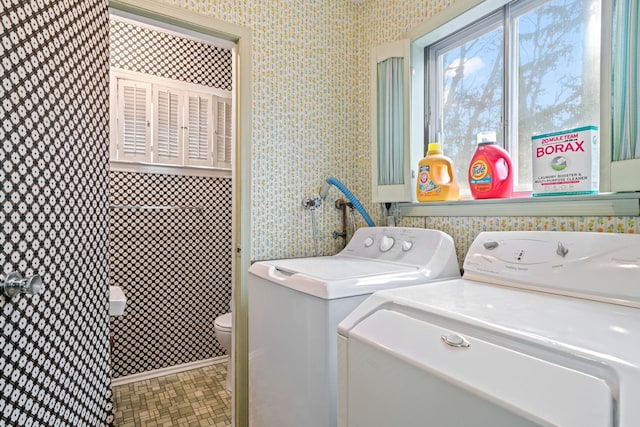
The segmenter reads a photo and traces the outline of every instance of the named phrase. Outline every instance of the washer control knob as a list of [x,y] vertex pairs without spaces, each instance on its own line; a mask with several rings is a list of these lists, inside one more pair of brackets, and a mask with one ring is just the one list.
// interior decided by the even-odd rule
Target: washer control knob
[[384,236],[383,237],[380,244],[380,249],[382,252],[386,252],[390,250],[393,246],[395,242],[394,237]]
[[367,237],[364,241],[364,245],[365,247],[369,247],[373,245],[374,241],[374,239],[370,237]]
[[402,249],[405,253],[406,252],[412,249],[413,245],[413,242],[409,241],[403,241],[402,245]]

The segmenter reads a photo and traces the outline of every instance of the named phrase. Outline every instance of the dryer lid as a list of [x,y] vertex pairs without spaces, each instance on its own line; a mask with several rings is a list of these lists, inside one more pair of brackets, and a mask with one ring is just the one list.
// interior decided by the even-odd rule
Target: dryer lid
[[640,311],[635,308],[553,294],[549,294],[486,284],[469,280],[463,278],[410,287],[380,291],[368,298],[339,324],[338,332],[347,338],[353,328],[378,311],[384,309],[406,313],[418,321],[440,319],[448,325],[461,325],[495,335],[515,337],[520,341],[524,341],[562,353],[581,354],[584,358],[604,360],[609,364],[621,364],[632,367],[640,376],[640,353],[639,349],[640,329]]

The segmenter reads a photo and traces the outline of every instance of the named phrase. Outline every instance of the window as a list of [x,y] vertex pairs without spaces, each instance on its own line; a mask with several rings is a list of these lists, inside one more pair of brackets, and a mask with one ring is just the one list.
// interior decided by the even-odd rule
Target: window
[[462,194],[468,194],[467,169],[476,147],[476,134],[492,130],[497,136],[497,142],[510,152],[515,171],[514,182],[516,192],[531,190],[531,137],[536,134],[591,125],[600,126],[600,45],[601,0],[520,0],[512,1],[458,30],[427,45],[424,50],[425,77],[425,142],[440,141],[446,154],[453,159]]
[[202,167],[231,169],[232,132],[232,119],[231,94],[224,91],[193,85],[183,84],[162,79],[116,70],[112,70],[112,102],[112,113],[111,161],[136,162],[185,167],[197,166]]
[[[552,11],[560,14],[579,6],[584,13],[582,23],[577,27],[584,36],[569,48],[580,49],[585,57],[599,57],[599,67],[583,60],[574,68],[583,74],[567,75],[569,90],[579,86],[570,78],[586,81],[597,74],[600,81],[599,87],[583,86],[582,100],[594,100],[592,104],[599,113],[594,121],[599,125],[600,146],[599,177],[601,194],[595,196],[567,197],[521,198],[507,200],[465,201],[450,203],[400,204],[401,215],[422,217],[431,215],[444,216],[522,215],[527,216],[574,215],[638,215],[637,193],[640,189],[640,145],[635,118],[640,74],[636,72],[638,28],[639,23],[635,0],[566,2],[530,0],[482,0],[470,2],[456,2],[407,32],[402,41],[410,52],[410,94],[408,112],[403,118],[408,127],[403,143],[411,158],[403,165],[412,182],[405,181],[400,196],[387,197],[386,188],[375,176],[380,162],[376,141],[379,125],[376,119],[376,81],[372,78],[372,177],[374,202],[415,201],[416,170],[419,160],[424,157],[426,145],[432,138],[444,140],[448,155],[450,147],[444,124],[434,117],[434,92],[427,92],[428,84],[426,55],[429,48],[445,40],[453,41],[456,34],[473,34],[473,25],[497,14],[503,14],[503,51],[514,52],[514,39],[527,33],[525,19],[541,16],[539,8],[553,6]],[[522,176],[528,170],[521,164],[532,160],[528,154],[530,137],[521,125],[527,125],[525,111],[515,100],[520,88],[509,67],[516,67],[527,58],[504,54],[502,76],[511,76],[512,84],[503,84],[501,126],[496,131],[500,136],[500,142],[507,145],[521,170],[517,178],[520,191],[529,187]],[[553,108],[546,108],[551,123],[557,127],[570,122],[566,115],[555,115]],[[460,183],[466,185],[468,158],[458,161]],[[569,112],[579,119],[576,113],[586,102],[570,104]],[[395,48],[393,57],[408,58],[403,49]],[[635,150],[635,155],[615,155],[628,149]],[[548,80],[538,82],[538,87],[547,90]],[[466,142],[475,142],[475,136],[471,130]],[[583,113],[586,119],[593,113],[584,108]],[[526,27],[518,32],[513,30],[513,25]],[[375,47],[373,54],[377,55],[381,47]],[[571,21],[563,22],[558,27],[567,26]],[[597,44],[592,36],[601,36]],[[444,132],[435,130],[439,123]],[[537,106],[534,102],[523,107]],[[595,90],[596,96],[586,94]],[[490,30],[476,34],[488,34]],[[463,37],[457,41],[467,42]],[[370,70],[374,76],[375,66]],[[611,191],[623,193],[606,194]]]

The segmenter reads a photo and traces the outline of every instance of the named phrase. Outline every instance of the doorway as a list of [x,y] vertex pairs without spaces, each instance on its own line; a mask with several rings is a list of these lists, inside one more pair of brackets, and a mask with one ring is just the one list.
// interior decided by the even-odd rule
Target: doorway
[[111,361],[113,385],[136,381],[220,361],[226,355],[211,326],[211,320],[230,311],[232,272],[232,178],[233,44],[206,36],[180,33],[180,29],[155,22],[144,22],[118,11],[111,11],[109,23],[110,88],[109,253],[110,285],[121,287],[128,299],[125,315],[111,318],[110,331],[112,336]]
[[161,4],[148,0],[118,0],[110,2],[110,8],[136,16],[143,20],[148,19],[181,28],[188,32],[195,32],[226,40],[235,44],[233,61],[234,127],[234,140],[232,152],[233,173],[232,182],[232,246],[233,315],[234,332],[232,345],[235,363],[235,374],[232,417],[236,426],[248,426],[248,412],[247,365],[248,353],[247,338],[248,334],[247,317],[246,276],[250,261],[250,238],[251,220],[250,216],[251,110],[252,101],[251,90],[251,33],[248,29],[169,5]]

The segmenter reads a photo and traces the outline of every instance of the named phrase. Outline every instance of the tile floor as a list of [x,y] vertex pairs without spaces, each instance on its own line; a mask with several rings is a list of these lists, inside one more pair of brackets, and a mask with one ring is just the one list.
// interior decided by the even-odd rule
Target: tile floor
[[231,396],[224,386],[226,375],[226,362],[165,376],[113,387],[114,413],[115,411],[114,427],[181,426],[231,427]]

